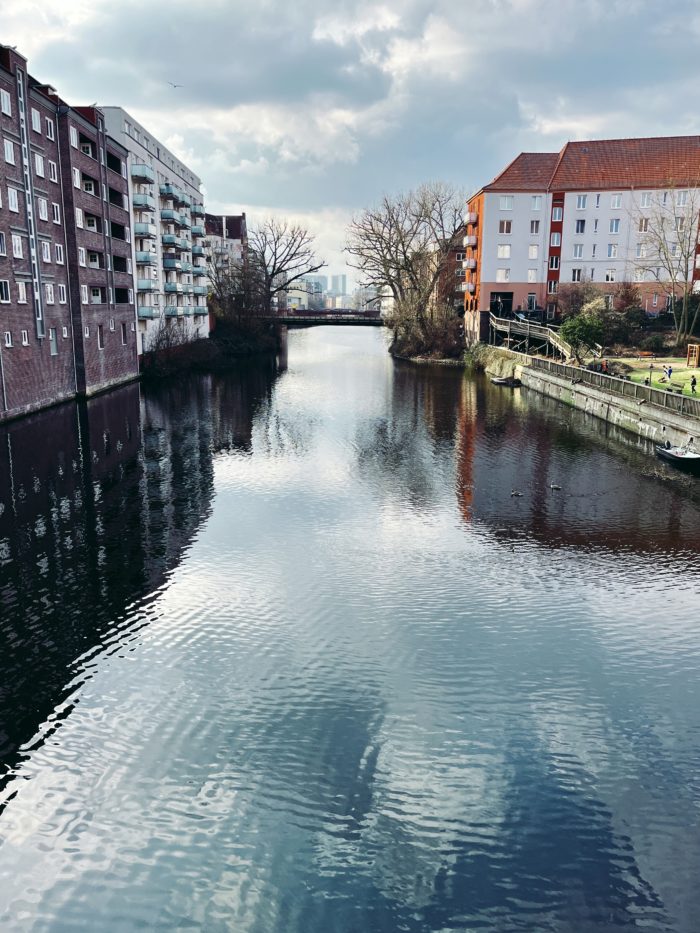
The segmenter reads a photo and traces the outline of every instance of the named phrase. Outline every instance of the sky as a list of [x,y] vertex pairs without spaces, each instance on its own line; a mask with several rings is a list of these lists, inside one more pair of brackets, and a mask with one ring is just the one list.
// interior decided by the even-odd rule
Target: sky
[[345,272],[345,229],[352,216],[387,193],[404,191],[426,181],[445,180],[470,193],[489,181],[521,151],[556,151],[569,139],[700,133],[700,4],[695,0],[463,0],[388,0],[374,4],[349,0],[206,0],[2,0],[0,42],[14,46],[29,59],[29,73],[55,87],[72,104],[122,105],[201,176],[208,210],[217,213],[247,213],[250,223],[274,214],[303,222],[317,236],[317,248],[332,273]]

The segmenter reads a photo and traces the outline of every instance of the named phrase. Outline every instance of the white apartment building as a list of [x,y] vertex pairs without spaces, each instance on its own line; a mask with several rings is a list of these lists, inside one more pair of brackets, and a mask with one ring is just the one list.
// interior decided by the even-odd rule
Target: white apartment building
[[122,108],[107,106],[103,108],[107,133],[129,150],[129,180],[133,235],[132,241],[134,277],[137,290],[138,350],[140,354],[149,350],[161,327],[179,327],[187,340],[207,337],[209,333],[207,298],[208,280],[204,243],[205,234],[203,196],[200,192],[200,179],[168,149]]
[[238,215],[218,215],[205,213],[205,253],[207,261],[219,269],[242,263],[247,245],[247,226],[245,213]]
[[[700,136],[611,140],[567,143],[560,153],[521,153],[502,173],[468,200],[464,263],[465,311],[507,313],[516,309],[543,308],[550,319],[556,317],[559,289],[565,284],[588,280],[598,286],[611,305],[621,282],[635,282],[648,312],[663,310],[674,291],[670,274],[666,271],[654,236],[662,216],[666,227],[665,238],[674,257],[697,252],[700,164]],[[700,280],[700,260],[692,256],[688,269],[683,268],[681,278]]]

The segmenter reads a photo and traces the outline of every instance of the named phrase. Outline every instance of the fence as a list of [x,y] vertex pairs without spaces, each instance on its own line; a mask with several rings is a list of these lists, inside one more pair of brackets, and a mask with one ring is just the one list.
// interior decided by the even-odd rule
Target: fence
[[599,388],[616,395],[645,401],[667,410],[680,414],[700,418],[700,399],[684,396],[676,391],[658,389],[613,376],[540,358],[533,358],[529,366],[530,369],[544,370],[569,380],[573,383],[581,383]]
[[508,334],[509,339],[512,334],[526,337],[528,340],[533,338],[543,340],[551,345],[565,356],[573,356],[572,347],[562,339],[556,330],[546,326],[533,324],[528,321],[500,318],[491,313],[490,318],[490,325],[493,330]]

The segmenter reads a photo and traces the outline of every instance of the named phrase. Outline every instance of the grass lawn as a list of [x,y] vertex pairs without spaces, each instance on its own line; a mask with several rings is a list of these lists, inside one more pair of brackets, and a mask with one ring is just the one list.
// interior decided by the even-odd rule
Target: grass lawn
[[687,368],[685,358],[660,356],[652,358],[644,357],[640,359],[628,357],[608,358],[608,362],[619,364],[630,369],[628,373],[632,382],[644,383],[645,378],[649,377],[651,368],[651,385],[656,388],[667,389],[669,384],[663,372],[664,366],[671,365],[673,370],[671,381],[674,390],[681,388],[684,395],[692,395],[690,388],[691,375],[695,374],[698,384],[696,392],[700,399],[700,368]]

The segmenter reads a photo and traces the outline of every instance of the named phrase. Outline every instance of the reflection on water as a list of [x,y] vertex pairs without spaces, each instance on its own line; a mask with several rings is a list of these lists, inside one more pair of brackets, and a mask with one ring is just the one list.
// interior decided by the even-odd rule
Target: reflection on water
[[0,437],[0,926],[11,929],[198,929],[259,931],[592,930],[695,930],[699,903],[700,632],[696,616],[700,504],[694,482],[654,463],[645,444],[527,391],[504,391],[454,370],[392,364],[375,330],[319,328],[290,334],[287,372],[260,363],[233,375],[189,379],[148,394],[134,386],[5,427]]

